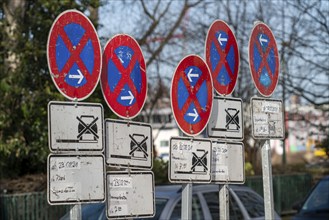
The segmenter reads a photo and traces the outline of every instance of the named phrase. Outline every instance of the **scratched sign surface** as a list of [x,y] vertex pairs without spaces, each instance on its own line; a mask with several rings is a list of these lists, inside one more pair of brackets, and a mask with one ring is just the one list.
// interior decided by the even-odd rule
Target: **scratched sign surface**
[[280,66],[278,50],[275,38],[270,28],[265,24],[261,22],[257,22],[252,31],[249,41],[249,65],[252,77],[256,87],[260,94],[266,97],[270,97],[274,91],[277,85],[279,77],[279,72]]
[[194,182],[196,183],[209,182],[211,181],[211,156],[212,152],[211,147],[212,145],[211,140],[203,139],[197,139],[185,138],[173,137],[170,141],[169,173],[170,171],[169,178],[170,182],[183,182],[187,183]]
[[76,100],[80,101],[87,98],[95,89],[100,78],[101,68],[102,63],[101,62],[102,57],[100,43],[95,28],[88,18],[82,13],[76,10],[67,10],[59,15],[54,22],[51,28],[48,39],[47,48],[47,57],[50,74],[55,85],[62,95],[71,100]]
[[47,193],[49,204],[54,205],[86,203],[101,202],[105,201],[105,185],[104,181],[105,163],[104,155],[94,155],[90,156],[86,155],[68,154],[66,155],[62,154],[60,155],[50,154],[48,158],[48,169],[47,176],[48,180]]
[[103,139],[103,106],[98,103],[83,103],[63,102],[51,101],[48,105],[48,120],[49,142],[49,147],[52,152],[61,151],[74,151],[79,150],[84,151],[91,150],[100,151],[104,150]]
[[217,92],[222,95],[228,95],[232,93],[235,87],[238,75],[239,67],[239,54],[237,42],[233,32],[230,28],[228,24],[221,20],[215,20],[212,24],[208,31],[206,39],[205,53],[206,61],[210,69],[213,79],[214,87]]
[[212,182],[221,183],[228,183],[243,184],[245,180],[245,173],[244,169],[245,165],[244,152],[244,147],[243,143],[239,142],[229,142],[227,143],[214,141],[212,144]]
[[144,105],[147,95],[147,85],[146,66],[143,54],[139,45],[135,39],[128,35],[122,34],[114,36],[111,40],[109,40],[104,48],[103,59],[103,67],[101,77],[101,86],[103,95],[105,100],[112,111],[121,118],[130,119],[138,115]]
[[189,55],[182,59],[178,65],[172,78],[171,91],[171,105],[174,117],[179,127],[186,135],[195,136],[201,133],[207,125],[211,114],[213,102],[213,87],[211,75],[208,67],[201,57],[194,55]]
[[150,171],[130,172],[131,173],[123,172],[116,172],[112,171],[107,173],[107,209],[106,213],[108,218],[117,218],[152,217],[155,215],[155,208],[154,183],[154,174]]
[[120,166],[126,167],[143,168],[143,169],[147,168],[151,169],[153,162],[153,150],[152,129],[151,125],[146,123],[130,122],[121,120],[105,119],[105,131],[106,153],[106,163],[111,166],[122,167]]
[[284,121],[282,104],[282,100],[278,100],[261,98],[252,98],[251,100],[252,112],[251,116],[252,122],[252,133],[254,138],[261,139],[284,139]]

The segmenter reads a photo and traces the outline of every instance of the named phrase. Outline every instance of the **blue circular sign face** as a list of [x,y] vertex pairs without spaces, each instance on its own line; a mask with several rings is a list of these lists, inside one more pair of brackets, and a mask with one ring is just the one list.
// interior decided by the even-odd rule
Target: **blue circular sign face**
[[128,35],[121,34],[114,37],[106,44],[103,56],[103,68],[101,78],[101,86],[104,98],[112,111],[120,117],[129,119],[138,115],[142,108],[145,102],[147,93],[147,82],[145,61],[141,50],[136,40]]
[[208,64],[213,80],[214,88],[219,94],[224,95],[228,95],[232,93],[235,87],[238,75],[239,67],[239,53],[236,39],[233,33],[230,28],[225,22],[220,20],[215,20],[208,31],[206,39],[205,55],[207,64]]
[[199,56],[191,55],[184,58],[177,67],[172,80],[171,91],[171,103],[174,116],[178,125],[185,134],[195,136],[201,133],[207,125],[211,114],[213,97],[213,89],[211,76],[207,65]]
[[274,35],[270,29],[265,23],[259,22],[253,29],[250,37],[249,44],[249,64],[252,78],[258,91],[264,96],[268,97],[272,95],[277,85],[279,76],[279,56],[276,41]]
[[53,80],[58,90],[67,98],[74,100],[82,100],[88,97],[94,90],[100,78],[101,66],[101,50],[99,40],[96,31],[94,27],[87,17],[80,12],[75,10],[68,10],[59,15],[55,21],[51,29],[48,40],[47,49],[48,66]]

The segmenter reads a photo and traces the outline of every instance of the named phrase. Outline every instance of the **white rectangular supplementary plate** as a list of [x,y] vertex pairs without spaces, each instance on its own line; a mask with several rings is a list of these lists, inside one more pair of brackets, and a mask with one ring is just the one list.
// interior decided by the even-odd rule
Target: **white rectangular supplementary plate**
[[146,168],[151,169],[153,164],[152,156],[153,154],[152,128],[150,124],[135,122],[131,122],[120,120],[105,119],[105,135],[106,157],[106,163],[111,166],[128,167],[141,168],[145,169]]
[[283,113],[282,100],[278,100],[261,98],[257,98],[253,97],[251,100],[251,112],[252,130],[252,134],[255,139],[284,139],[284,120]]
[[211,140],[207,139],[181,138],[183,137],[174,137],[170,139],[169,171],[169,181],[175,183],[203,183],[211,181],[211,158],[212,150],[211,148],[212,144]]
[[62,205],[83,203],[104,202],[105,200],[105,159],[103,155],[95,155],[65,154],[50,154],[48,157],[47,184],[47,195],[49,204],[54,205]]
[[214,138],[230,139],[239,140],[243,140],[244,129],[243,116],[242,100],[237,98],[232,98],[215,96],[214,99],[212,114],[207,127],[208,135],[209,137]]
[[155,205],[154,182],[154,176],[153,172],[149,171],[131,172],[118,172],[114,171],[112,172],[108,172],[106,176],[107,184],[107,209],[106,213],[108,218],[116,218],[114,219],[123,218],[151,217],[155,216]]
[[101,104],[95,103],[85,103],[63,102],[57,102],[53,101],[48,103],[48,125],[49,147],[51,152],[64,151],[103,151],[104,147],[103,146],[103,108]]
[[244,151],[244,147],[243,143],[239,142],[226,142],[228,143],[214,141],[212,144],[212,182],[223,184],[227,183],[230,184],[243,184],[245,181],[245,173],[244,169],[245,165]]

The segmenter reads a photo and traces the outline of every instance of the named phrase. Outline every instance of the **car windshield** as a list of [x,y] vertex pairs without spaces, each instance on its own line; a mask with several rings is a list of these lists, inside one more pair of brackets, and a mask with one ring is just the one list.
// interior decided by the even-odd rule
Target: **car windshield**
[[159,219],[162,212],[168,200],[169,199],[160,198],[156,198],[155,202],[156,204],[156,209],[155,216],[152,218],[146,218],[149,220],[157,220]]
[[254,193],[247,191],[242,191],[238,190],[236,191],[235,192],[237,196],[238,196],[242,203],[245,207],[250,217],[253,218],[261,217],[265,216],[264,206],[264,202],[261,197],[258,196]]
[[305,212],[318,212],[320,211],[329,212],[329,179],[325,179],[325,180],[320,181],[316,187],[314,189],[304,204],[302,208],[302,211]]

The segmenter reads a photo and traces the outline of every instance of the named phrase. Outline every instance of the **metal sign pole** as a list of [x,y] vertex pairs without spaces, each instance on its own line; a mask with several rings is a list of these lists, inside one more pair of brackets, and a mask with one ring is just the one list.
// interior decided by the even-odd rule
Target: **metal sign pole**
[[271,150],[269,140],[266,140],[263,146],[261,151],[262,155],[262,162],[263,182],[264,197],[265,213],[265,219],[274,219],[274,204],[273,195],[272,174],[271,154]]
[[80,220],[82,219],[81,210],[81,204],[77,204],[73,206],[70,211],[70,219],[75,220]]
[[182,197],[181,214],[181,219],[185,220],[186,219],[192,219],[192,183],[188,183],[186,184],[182,184]]
[[219,206],[220,220],[228,220],[229,218],[229,196],[228,185],[226,184],[222,185],[219,185]]

